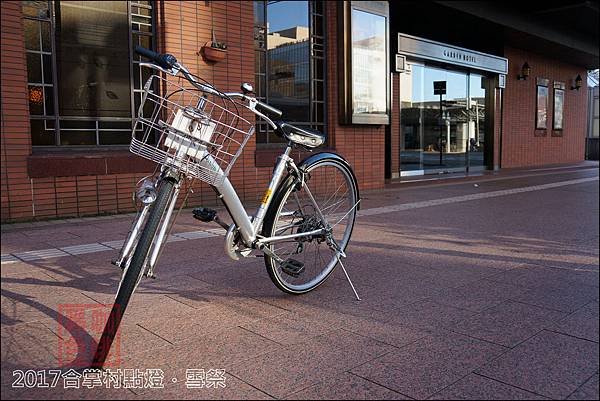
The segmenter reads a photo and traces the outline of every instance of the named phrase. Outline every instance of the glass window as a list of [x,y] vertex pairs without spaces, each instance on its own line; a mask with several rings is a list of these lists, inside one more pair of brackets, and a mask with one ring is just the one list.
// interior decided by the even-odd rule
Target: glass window
[[387,114],[387,65],[386,42],[386,18],[378,15],[359,10],[353,8],[352,13],[352,91],[353,115]]
[[563,118],[564,102],[565,84],[562,82],[554,82],[554,90],[553,113],[553,130],[563,130]]
[[62,145],[124,145],[130,143],[131,125],[137,111],[133,106],[141,96],[144,83],[150,72],[139,69],[140,56],[132,57],[129,44],[153,48],[152,2],[142,1],[23,1],[25,43],[27,52],[28,86],[32,133],[32,145],[37,146]]
[[[324,124],[324,62],[323,9],[322,2],[296,1],[256,1],[254,9],[255,25],[254,33],[255,49],[255,91],[259,99],[267,102],[283,112],[283,118],[298,125],[322,129]],[[257,127],[257,143],[275,143],[284,141],[272,132],[266,124],[258,122]]]
[[547,129],[548,109],[548,80],[544,79],[538,78],[536,88],[536,129]]

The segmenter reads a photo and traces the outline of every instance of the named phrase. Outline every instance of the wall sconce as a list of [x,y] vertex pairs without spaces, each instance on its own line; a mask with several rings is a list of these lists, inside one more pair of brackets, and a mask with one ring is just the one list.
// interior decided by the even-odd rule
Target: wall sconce
[[578,74],[574,81],[575,85],[573,86],[571,86],[571,90],[576,90],[578,91],[582,86],[582,81],[583,81],[580,75]]
[[526,62],[525,62],[522,67],[521,71],[521,75],[518,75],[517,78],[519,80],[525,80],[530,76],[531,70],[531,69],[528,63]]

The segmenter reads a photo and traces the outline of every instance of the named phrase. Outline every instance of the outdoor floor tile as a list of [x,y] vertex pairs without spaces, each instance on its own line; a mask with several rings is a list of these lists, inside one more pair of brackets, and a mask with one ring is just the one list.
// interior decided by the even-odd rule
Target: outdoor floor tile
[[524,264],[512,270],[500,273],[488,278],[491,280],[529,288],[536,288],[552,286],[555,287],[568,287],[573,284],[582,284],[588,286],[598,286],[598,279],[599,275],[598,271],[591,271],[586,269],[568,268],[555,268],[529,264]]
[[269,353],[233,366],[232,371],[234,375],[273,396],[279,398],[298,391],[351,368],[389,352],[394,348],[372,340],[341,330],[335,331],[316,337],[300,346],[292,347]]
[[487,280],[480,280],[460,287],[444,289],[434,296],[435,302],[459,308],[470,310],[474,312],[479,312],[490,307],[497,305],[508,299],[515,298],[521,295],[524,290],[516,286],[494,282]]
[[474,315],[476,313],[471,311],[437,303],[430,300],[427,300],[402,307],[393,311],[390,315],[393,322],[400,327],[404,326],[411,327],[423,330],[428,330],[437,329],[454,323]]
[[2,327],[1,340],[2,369],[6,374],[2,374],[2,379],[3,389],[6,382],[13,379],[12,371],[17,370],[42,369],[52,366],[57,367],[58,349],[58,337],[47,327],[40,323],[29,323],[27,324],[21,324],[11,327]]
[[592,302],[564,318],[558,322],[553,322],[547,325],[548,329],[576,337],[598,342],[599,342],[599,305],[597,301],[592,301]]
[[469,375],[454,383],[429,398],[435,400],[509,400],[511,399],[524,400],[549,399],[548,398],[503,383],[475,374],[469,374]]
[[510,385],[552,398],[565,398],[578,388],[594,373],[598,371],[598,363],[599,351],[598,344],[557,333],[543,331],[491,362],[480,368],[477,372],[483,375]]
[[568,397],[567,399],[572,400],[598,400],[600,391],[599,388],[599,375],[597,371],[593,376]]
[[236,399],[245,400],[268,400],[274,398],[250,385],[229,373],[225,372],[224,388],[221,387],[217,388],[213,387],[209,388],[204,387],[200,388],[188,388],[185,374],[178,376],[173,376],[178,381],[173,383],[170,378],[165,374],[166,380],[164,389],[154,389],[132,390],[139,395],[137,399],[189,399],[196,400],[201,399],[232,400]]
[[404,400],[410,398],[364,379],[350,373],[345,372],[341,374],[334,376],[327,380],[301,390],[285,397],[286,399],[295,400],[315,400],[319,399],[330,400]]
[[332,330],[331,325],[324,322],[312,321],[293,312],[290,312],[285,314],[248,323],[242,325],[243,328],[275,342],[287,346],[305,342],[316,336],[320,335]]
[[364,319],[351,321],[344,326],[347,330],[359,335],[365,336],[373,339],[399,348],[412,343],[427,336],[427,332],[407,327],[394,321],[388,322],[380,322]]
[[592,301],[598,299],[598,289],[590,286],[578,285],[573,284],[571,288],[557,287],[545,287],[528,290],[520,296],[513,299],[520,302],[565,312],[572,312]]
[[428,397],[455,382],[468,373],[504,352],[506,348],[453,333],[432,335],[353,369],[352,373],[408,396],[421,399]]
[[563,318],[566,314],[561,312],[550,310],[516,302],[509,301],[486,310],[483,312],[460,321],[446,328],[453,331],[508,347],[513,347],[542,330],[546,325]]
[[224,328],[237,326],[268,317],[279,315],[286,311],[256,300],[248,299],[238,299],[223,303],[212,302],[203,307],[179,316],[169,317],[141,322],[141,326],[172,343],[176,343],[190,337],[214,333]]

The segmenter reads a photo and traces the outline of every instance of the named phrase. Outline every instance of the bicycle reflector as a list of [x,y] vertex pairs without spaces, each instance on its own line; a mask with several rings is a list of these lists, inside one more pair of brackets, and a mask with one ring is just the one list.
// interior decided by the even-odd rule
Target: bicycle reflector
[[153,181],[149,179],[144,179],[138,186],[136,190],[136,197],[144,204],[150,204],[156,200],[157,196],[157,192]]

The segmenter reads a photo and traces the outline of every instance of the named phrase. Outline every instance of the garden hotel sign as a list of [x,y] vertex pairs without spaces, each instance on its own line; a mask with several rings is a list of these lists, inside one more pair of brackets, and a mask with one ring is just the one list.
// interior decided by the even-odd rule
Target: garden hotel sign
[[507,74],[508,70],[508,60],[505,58],[462,48],[426,39],[400,33],[398,35],[398,53],[409,58],[423,59],[452,64],[464,67],[491,72],[499,74]]

